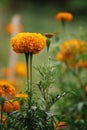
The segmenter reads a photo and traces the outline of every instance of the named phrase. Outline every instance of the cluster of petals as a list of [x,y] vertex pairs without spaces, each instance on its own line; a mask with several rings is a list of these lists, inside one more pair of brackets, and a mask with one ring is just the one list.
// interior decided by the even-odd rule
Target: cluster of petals
[[4,80],[0,80],[0,96],[13,97],[15,96],[16,92],[16,90],[14,86],[8,82]]
[[84,41],[75,39],[72,39],[68,40],[64,42],[60,45],[60,50],[58,54],[56,55],[56,59],[62,61],[71,60],[75,58],[78,54],[80,54],[84,53],[86,49],[86,45]]
[[[7,113],[18,110],[20,109],[20,105],[18,101],[9,100],[4,102],[3,111]],[[1,109],[2,109],[1,105],[0,108]]]
[[72,21],[73,19],[73,15],[69,12],[60,12],[56,14],[56,20],[61,20],[68,21]]
[[38,53],[45,47],[46,43],[46,37],[42,35],[39,33],[35,33],[25,32],[21,32],[23,33],[18,33],[15,37],[11,38],[11,43],[13,50],[17,53],[28,53],[37,54]]

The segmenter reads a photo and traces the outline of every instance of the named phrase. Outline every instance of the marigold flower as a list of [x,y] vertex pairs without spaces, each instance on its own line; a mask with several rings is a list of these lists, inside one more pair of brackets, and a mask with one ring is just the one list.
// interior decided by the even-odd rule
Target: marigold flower
[[67,12],[60,12],[56,14],[56,20],[63,20],[68,21],[72,21],[73,17],[73,15],[71,13]]
[[8,100],[10,101],[5,101],[3,111],[7,113],[17,110],[21,109],[20,108],[20,105],[18,101]]
[[65,61],[73,61],[78,54],[80,54],[84,53],[85,49],[86,51],[86,46],[84,41],[79,40],[75,39],[69,39],[71,40],[64,41],[60,46],[60,50],[56,57],[58,60]]
[[[8,34],[12,34],[14,32],[15,28],[15,26],[13,26],[10,22],[6,27],[6,31]],[[23,25],[21,24],[19,24],[18,28],[18,32],[24,31],[23,30]]]
[[12,102],[13,106],[13,111],[18,110],[20,110],[20,105],[18,101],[14,101]]
[[65,52],[68,51],[69,51],[74,54],[77,53],[82,53],[86,50],[86,46],[84,41],[79,40],[75,39],[72,39],[68,40],[62,43],[60,47],[60,50]]
[[3,111],[7,113],[14,111],[13,110],[13,106],[11,102],[7,101],[4,103],[4,106]]
[[31,53],[35,54],[40,52],[45,46],[46,44],[46,40],[45,36],[43,36],[39,33],[34,33],[24,32],[22,33],[18,33],[15,37],[11,38],[11,43],[13,50],[17,53]]
[[17,64],[16,62],[15,69],[15,73],[20,76],[25,77],[26,77],[26,64],[22,62],[18,62]]
[[56,128],[57,130],[67,128],[67,123],[63,121],[60,122],[59,122],[56,124]]
[[18,93],[20,94],[16,94],[15,97],[24,99],[28,98],[28,95],[25,93]]
[[16,91],[13,85],[12,85],[8,82],[4,80],[0,80],[0,95],[7,96],[7,97],[11,97],[15,96],[16,92]]

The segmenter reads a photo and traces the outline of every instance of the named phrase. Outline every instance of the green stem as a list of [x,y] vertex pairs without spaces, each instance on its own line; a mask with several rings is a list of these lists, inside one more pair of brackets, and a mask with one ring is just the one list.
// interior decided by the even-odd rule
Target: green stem
[[48,39],[46,41],[47,50],[47,54],[48,54],[50,46],[51,41],[52,40]]
[[29,53],[25,53],[26,62],[26,66],[27,76],[27,92],[29,93],[30,88],[29,83],[29,67],[28,63],[29,59]]
[[67,38],[66,29],[66,21],[62,20],[61,22],[62,26],[62,30],[63,38],[66,39]]
[[31,105],[32,93],[32,61],[33,55],[34,54],[30,53],[30,103]]
[[46,112],[48,109],[48,87],[46,88],[45,97],[45,102],[46,102],[45,106]]

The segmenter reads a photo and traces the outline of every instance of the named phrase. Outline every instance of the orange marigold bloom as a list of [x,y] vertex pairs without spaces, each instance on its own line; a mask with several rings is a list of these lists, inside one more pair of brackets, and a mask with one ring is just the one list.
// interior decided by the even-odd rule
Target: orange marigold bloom
[[[6,31],[8,34],[12,34],[14,32],[15,28],[15,26],[13,26],[10,22],[6,27]],[[18,28],[18,32],[21,32],[23,29],[23,25],[21,24],[19,24]]]
[[43,36],[39,33],[34,33],[24,32],[22,33],[18,33],[15,37],[11,38],[11,43],[13,50],[17,53],[31,53],[35,54],[40,52],[45,46],[46,44],[46,40],[45,36]]
[[60,12],[56,14],[56,20],[63,20],[68,21],[72,21],[73,17],[73,15],[71,13],[67,12]]
[[18,110],[20,110],[20,105],[18,101],[14,101],[12,102],[13,106],[13,111]]
[[16,92],[16,91],[13,85],[12,85],[8,82],[4,80],[0,80],[0,95],[7,96],[7,97],[11,97],[15,96]]
[[11,102],[7,101],[4,103],[4,106],[3,111],[7,113],[8,113],[13,111],[13,104]]
[[25,77],[26,77],[26,64],[22,62],[18,62],[17,64],[16,62],[15,69],[15,73],[20,76]]
[[4,106],[3,111],[7,113],[17,110],[21,109],[20,108],[20,105],[18,101],[9,100],[10,101],[6,101],[4,104]]
[[58,54],[57,55],[57,59],[60,60],[65,61],[69,61],[69,60],[73,61],[75,57],[79,54],[85,53],[83,52],[86,50],[86,46],[84,41],[79,40],[75,39],[69,39],[71,40],[64,41],[60,46],[60,50]]
[[18,93],[20,94],[16,94],[15,97],[24,99],[28,98],[28,95],[25,93]]
[[75,39],[72,39],[68,40],[62,43],[60,47],[60,49],[63,53],[64,50],[64,53],[68,51],[72,53],[71,54],[75,55],[75,54],[79,53],[83,53],[86,49],[86,47],[85,42],[80,40]]
[[56,124],[56,128],[57,130],[67,128],[67,123],[63,121],[60,122],[59,122]]

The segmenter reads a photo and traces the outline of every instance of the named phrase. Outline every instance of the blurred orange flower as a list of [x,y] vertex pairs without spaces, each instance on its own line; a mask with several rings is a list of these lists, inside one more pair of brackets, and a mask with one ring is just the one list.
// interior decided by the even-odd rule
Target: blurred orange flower
[[26,64],[22,62],[18,62],[18,64],[17,62],[14,69],[16,74],[22,77],[26,77]]
[[84,61],[82,61],[77,65],[81,68],[87,68],[87,61],[82,62]]
[[20,110],[20,105],[18,101],[14,101],[12,102],[13,106],[13,111],[18,110]]
[[16,91],[16,90],[14,86],[8,82],[4,80],[0,80],[0,96],[5,96],[9,98],[13,97],[14,95],[15,97]]
[[18,101],[14,101],[10,100],[9,101],[5,101],[3,111],[7,113],[17,110],[21,109],[20,108],[20,105]]
[[60,20],[63,21],[61,20],[68,21],[72,21],[73,17],[73,15],[71,13],[67,12],[60,12],[56,14],[56,20]]
[[63,54],[62,53],[58,53],[56,56],[56,59],[62,61],[64,60]]
[[85,92],[87,92],[87,84],[84,88]]
[[13,106],[11,102],[7,101],[4,103],[4,106],[3,111],[7,113],[14,111],[13,110]]
[[[10,22],[6,27],[6,31],[8,34],[12,34],[14,32],[15,28],[15,26],[13,26]],[[22,32],[23,30],[23,25],[21,23],[18,27],[18,32]]]
[[63,129],[68,127],[67,123],[63,121],[59,122],[56,124],[56,129],[58,130]]
[[79,53],[80,54],[84,53],[86,49],[86,45],[84,41],[79,40],[75,39],[69,39],[71,40],[64,41],[60,46],[60,50],[58,54],[56,55],[56,59],[62,61],[66,62],[71,61],[73,61],[76,57],[76,55],[77,57]]

